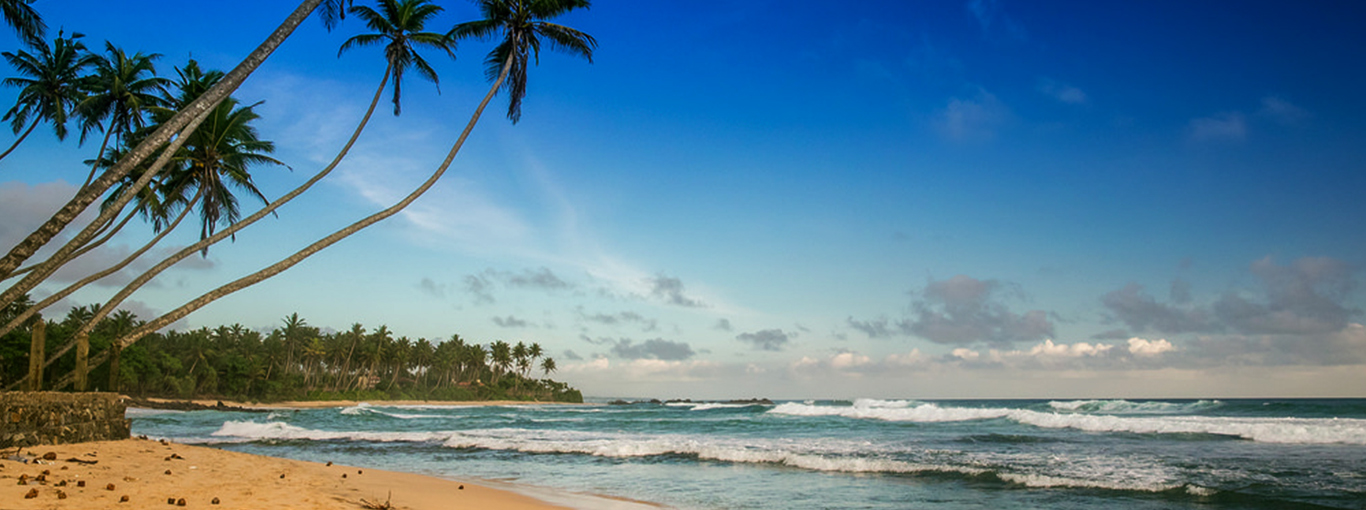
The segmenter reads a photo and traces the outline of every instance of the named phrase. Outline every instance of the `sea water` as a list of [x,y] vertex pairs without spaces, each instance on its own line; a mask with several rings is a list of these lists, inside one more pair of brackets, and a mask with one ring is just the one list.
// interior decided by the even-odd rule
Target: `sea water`
[[176,412],[129,409],[134,434],[263,455],[363,466],[467,480],[473,478],[572,493],[597,494],[647,501],[681,509],[865,508],[870,509],[1086,509],[1104,507],[1133,509],[1314,508],[1366,509],[1366,400],[1077,400],[931,401],[862,399],[851,401],[790,401],[767,405],[695,403],[608,405],[542,405],[475,407],[359,405],[354,407],[257,413],[210,411]]

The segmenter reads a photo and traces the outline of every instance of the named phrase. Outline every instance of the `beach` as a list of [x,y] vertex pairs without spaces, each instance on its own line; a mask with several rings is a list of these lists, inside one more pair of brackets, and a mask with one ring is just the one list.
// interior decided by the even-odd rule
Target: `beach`
[[183,506],[189,508],[256,509],[336,509],[383,508],[387,502],[397,509],[422,510],[457,509],[541,509],[564,508],[507,490],[496,489],[461,481],[361,467],[291,460],[153,440],[133,439],[26,448],[20,457],[37,456],[30,464],[11,459],[15,450],[7,450],[0,464],[0,498],[5,509],[68,509],[149,508],[155,506]]

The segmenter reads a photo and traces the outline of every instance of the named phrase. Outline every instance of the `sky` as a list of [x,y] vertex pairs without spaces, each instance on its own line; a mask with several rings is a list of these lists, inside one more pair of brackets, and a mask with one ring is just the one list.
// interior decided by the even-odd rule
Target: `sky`
[[[292,312],[325,329],[383,326],[410,338],[538,342],[559,364],[555,376],[596,397],[925,398],[1366,397],[1366,296],[1360,287],[1366,254],[1366,34],[1359,30],[1366,6],[1358,2],[804,1],[722,0],[708,2],[602,0],[556,21],[592,34],[600,44],[591,62],[546,50],[531,71],[520,124],[505,119],[506,98],[496,98],[442,181],[408,209],[268,281],[207,306],[172,327],[179,329],[237,323],[266,332]],[[338,171],[278,214],[164,274],[123,306],[146,319],[272,262],[399,199],[435,169],[487,90],[481,63],[491,44],[466,40],[451,58],[427,52],[441,76],[439,86],[409,75],[403,85],[403,115],[392,116],[387,101]],[[259,128],[290,168],[260,167],[253,177],[268,197],[279,197],[329,162],[363,114],[385,68],[378,47],[336,53],[342,41],[366,28],[350,17],[331,33],[312,19],[234,94],[245,103],[261,102]],[[84,33],[87,46],[159,53],[159,74],[171,76],[192,57],[208,68],[230,69],[289,13],[289,2],[246,0],[222,6],[144,1],[40,0],[34,3],[52,28]],[[60,141],[43,127],[0,165],[0,245],[11,246],[74,193],[99,142]],[[138,247],[150,234],[143,224],[56,276],[60,284]],[[101,301],[136,275],[134,266],[48,310]],[[440,32],[478,15],[472,3],[447,1],[429,29]],[[189,228],[166,242],[183,247],[197,234]],[[17,48],[13,34],[4,32],[0,47]],[[0,103],[12,105],[15,89],[4,88]]]

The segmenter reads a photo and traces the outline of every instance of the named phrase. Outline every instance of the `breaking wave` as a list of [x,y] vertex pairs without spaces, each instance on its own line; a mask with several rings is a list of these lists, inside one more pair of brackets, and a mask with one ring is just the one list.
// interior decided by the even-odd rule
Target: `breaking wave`
[[510,428],[436,432],[374,432],[313,430],[279,422],[264,423],[232,421],[226,423],[212,436],[242,441],[279,440],[355,441],[437,443],[449,448],[509,451],[538,454],[575,454],[614,458],[684,456],[701,460],[748,464],[765,464],[820,472],[881,474],[982,479],[1030,487],[1064,487],[1152,492],[1163,492],[1188,486],[1161,473],[1144,473],[1149,467],[1137,464],[1124,470],[1100,469],[1075,473],[1037,472],[1032,469],[942,452],[925,459],[905,459],[925,452],[870,452],[863,441],[792,441],[719,439],[696,435],[606,433]]
[[1087,431],[1150,434],[1209,434],[1235,437],[1267,443],[1310,444],[1345,444],[1366,445],[1366,420],[1349,418],[1253,418],[1198,416],[1122,416],[1068,412],[1042,412],[1025,409],[996,408],[944,407],[930,403],[910,403],[894,405],[880,401],[860,401],[848,406],[814,405],[791,403],[781,404],[768,412],[772,414],[796,416],[836,416],[855,419],[871,419],[896,422],[931,423],[999,419],[1008,419],[1019,423],[1042,428],[1067,428]]
[[1048,403],[1051,408],[1060,411],[1082,413],[1105,414],[1187,414],[1221,406],[1222,402],[1215,400],[1203,400],[1182,403],[1155,401],[1147,401],[1137,402],[1125,400],[1074,400],[1072,401],[1052,401]]

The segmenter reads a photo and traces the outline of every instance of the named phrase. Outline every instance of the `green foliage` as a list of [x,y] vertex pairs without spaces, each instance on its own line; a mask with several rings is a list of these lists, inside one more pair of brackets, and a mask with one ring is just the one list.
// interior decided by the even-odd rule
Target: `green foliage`
[[[293,400],[504,400],[582,402],[582,395],[564,383],[531,377],[531,367],[548,367],[547,374],[554,369],[554,359],[543,357],[539,344],[511,346],[500,340],[491,347],[467,343],[456,334],[446,341],[413,340],[395,336],[385,325],[369,331],[359,323],[344,331],[325,333],[294,314],[284,318],[281,327],[264,334],[236,325],[152,334],[122,350],[117,388],[108,388],[109,364],[93,367],[89,378],[95,391],[117,391],[142,397],[223,399],[262,402]],[[0,337],[0,383],[8,383],[26,375],[30,340],[27,328]],[[90,336],[91,357],[110,348],[113,339],[142,324],[133,314],[121,311],[99,322]],[[51,353],[67,344],[96,307],[75,307],[61,320],[47,320],[47,352]],[[46,386],[74,368],[74,351],[63,356],[45,372]],[[0,319],[10,312],[0,310]]]

